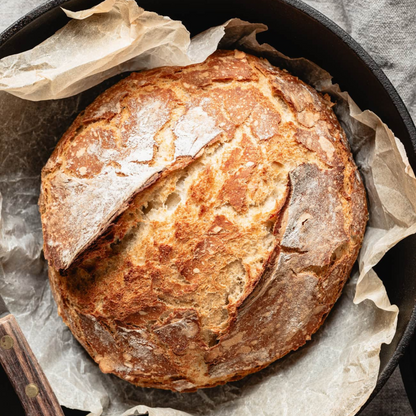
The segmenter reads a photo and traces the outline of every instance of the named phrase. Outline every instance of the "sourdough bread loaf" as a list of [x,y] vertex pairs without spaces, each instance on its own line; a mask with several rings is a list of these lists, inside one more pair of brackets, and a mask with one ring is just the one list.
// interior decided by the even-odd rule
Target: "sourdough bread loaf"
[[263,60],[239,51],[217,51],[203,63],[186,67],[169,67],[132,74],[97,98],[75,121],[59,143],[43,171],[40,204],[44,237],[44,253],[49,262],[50,281],[60,315],[103,372],[114,374],[136,385],[181,391],[191,391],[236,380],[258,370],[303,345],[320,326],[339,296],[360,248],[367,219],[365,191],[344,134],[331,108],[331,101],[295,77]]

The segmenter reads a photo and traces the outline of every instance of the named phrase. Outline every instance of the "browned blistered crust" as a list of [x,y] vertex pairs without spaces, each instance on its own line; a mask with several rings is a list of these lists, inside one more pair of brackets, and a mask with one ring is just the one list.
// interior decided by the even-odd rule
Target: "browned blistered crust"
[[[78,176],[80,167],[88,167],[82,174],[97,175],[101,167],[94,155],[82,151],[94,141],[111,149],[123,138],[121,126],[131,115],[132,107],[143,105],[149,97],[165,97],[170,118],[157,131],[152,163],[163,157],[170,162],[151,185],[137,193],[125,209],[110,225],[102,224],[103,233],[67,270],[58,271],[56,254],[49,250],[50,268],[50,281],[61,317],[104,372],[112,373],[134,384],[178,391],[192,391],[238,379],[258,370],[303,345],[320,326],[339,296],[360,248],[367,218],[364,187],[349,150],[345,135],[332,111],[330,101],[292,75],[271,66],[268,62],[238,51],[218,51],[204,63],[182,68],[164,68],[131,75],[98,98],[75,122],[61,141],[43,173],[41,208],[45,238],[49,238],[47,215],[52,178],[61,167],[56,160],[65,160],[67,168]],[[218,135],[194,157],[175,157],[175,143],[197,129],[202,120],[215,120]],[[197,118],[204,113],[211,117]]]

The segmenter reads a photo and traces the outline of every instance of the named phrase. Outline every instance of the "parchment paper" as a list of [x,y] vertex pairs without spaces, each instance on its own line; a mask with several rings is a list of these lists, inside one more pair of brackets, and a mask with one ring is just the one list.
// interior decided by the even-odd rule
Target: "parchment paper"
[[[416,231],[416,182],[401,143],[376,115],[369,111],[361,112],[348,95],[331,82],[329,74],[305,59],[289,59],[267,45],[258,45],[254,35],[267,27],[234,19],[193,38],[180,23],[144,11],[128,0],[107,0],[91,10],[72,14],[74,20],[41,45],[25,53],[0,60],[0,88],[27,100],[0,93],[0,189],[3,196],[0,242],[0,292],[22,327],[61,404],[68,407],[91,411],[91,415],[127,415],[148,410],[151,416],[194,415],[302,415],[345,416],[355,414],[371,393],[376,383],[379,365],[379,351],[382,343],[389,343],[394,336],[398,310],[390,304],[383,285],[372,268],[394,244]],[[365,180],[369,200],[370,220],[356,270],[324,325],[306,346],[271,365],[263,371],[227,385],[186,394],[134,387],[110,375],[104,375],[76,341],[58,316],[47,280],[47,266],[41,253],[42,239],[37,202],[41,171],[56,143],[78,113],[102,91],[121,77],[111,79],[89,90],[107,77],[129,70],[202,61],[219,46],[225,48],[238,48],[266,57],[274,64],[287,69],[321,91],[330,93],[337,101],[335,110],[348,136],[356,161]]]

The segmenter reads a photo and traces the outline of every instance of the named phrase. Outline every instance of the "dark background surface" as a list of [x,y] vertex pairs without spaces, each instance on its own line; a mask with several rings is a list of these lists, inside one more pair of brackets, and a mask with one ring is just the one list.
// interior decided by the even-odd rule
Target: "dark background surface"
[[[387,73],[411,109],[413,108],[412,96],[408,90],[414,88],[413,84],[402,84],[401,80],[408,78],[410,82],[412,75],[412,67],[399,65],[403,60],[398,56],[391,56],[391,52],[395,50],[397,41],[403,43],[400,25],[394,25],[386,32],[385,27],[394,18],[404,22],[409,19],[409,15],[415,17],[415,2],[402,2],[409,7],[397,6],[394,17],[388,12],[389,8],[381,8],[379,13],[372,20],[380,26],[365,24],[366,18],[371,19],[372,8],[360,8],[361,2],[357,0],[350,0],[347,9],[342,1],[314,1],[305,1],[321,10],[355,37],[369,52],[376,50],[377,54],[372,54]],[[399,371],[396,370],[381,392],[360,415],[365,416],[409,416],[413,414],[405,393]],[[43,2],[42,0],[1,0],[0,5],[0,31],[22,15]],[[1,403],[0,416],[8,408],[7,414],[12,416],[22,414],[18,409],[19,404],[12,389],[6,381],[2,368],[0,374],[0,393]],[[403,366],[407,368],[412,364],[408,361],[403,361]],[[414,49],[410,43],[408,43],[409,53]],[[379,50],[380,44],[384,44],[384,50]],[[387,3],[383,0],[377,3]],[[356,8],[350,6],[356,4]],[[389,73],[393,68],[394,72]],[[413,394],[416,396],[416,389]]]

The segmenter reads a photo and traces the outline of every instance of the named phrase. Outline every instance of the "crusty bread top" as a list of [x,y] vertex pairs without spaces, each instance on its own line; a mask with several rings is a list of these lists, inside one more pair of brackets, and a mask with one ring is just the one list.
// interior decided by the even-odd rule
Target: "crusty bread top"
[[[78,255],[102,233],[116,216],[125,210],[131,197],[158,178],[160,172],[168,168],[173,170],[189,162],[212,140],[226,140],[232,137],[235,128],[247,117],[256,122],[250,129],[263,140],[276,134],[280,118],[285,116],[284,107],[278,105],[273,112],[269,103],[262,105],[244,89],[250,84],[264,90],[262,94],[280,96],[298,112],[297,138],[304,146],[316,152],[328,165],[336,165],[339,161],[332,142],[330,127],[334,114],[325,112],[330,103],[324,100],[309,87],[282,71],[275,72],[273,83],[266,86],[264,73],[272,67],[265,61],[254,60],[241,52],[217,52],[203,64],[182,68],[169,67],[132,75],[105,92],[78,117],[59,143],[43,170],[40,206],[43,227],[45,256],[56,269],[66,269]],[[215,83],[222,84],[227,83],[234,78],[241,88],[219,93],[212,90],[208,93],[205,89]],[[309,132],[310,127],[315,127],[314,135]]]
[[[104,372],[111,372],[135,384],[183,391],[215,385],[257,370],[306,342],[320,325],[339,295],[357,255],[363,236],[367,215],[364,188],[349,151],[345,136],[331,109],[331,102],[291,75],[271,66],[268,62],[240,52],[221,52],[214,53],[205,63],[185,68],[165,68],[132,75],[108,91],[90,106],[65,136],[44,172],[42,205],[46,253],[51,263],[50,278],[61,316]],[[104,188],[107,169],[120,177],[123,164],[138,164],[130,156],[149,131],[154,132],[155,117],[149,112],[168,108],[168,116],[154,136],[153,160],[144,165],[165,170],[145,189],[137,188],[127,208],[97,240],[66,271],[59,256],[62,247],[74,247],[69,238],[62,246],[47,243],[52,229],[56,244],[72,224],[50,227],[52,193],[61,188],[65,199],[59,202],[59,193],[54,198],[61,221],[67,221],[64,215],[74,209],[71,218],[86,208],[84,196],[72,207],[67,205],[73,188],[60,181],[62,173],[74,175],[90,184],[98,177]],[[124,208],[126,193],[120,191],[117,212]],[[115,195],[119,187],[103,193],[104,202]],[[127,126],[141,124],[133,138]],[[106,154],[106,171],[97,155]],[[109,226],[103,220],[100,230]],[[91,199],[95,189],[91,184]]]

